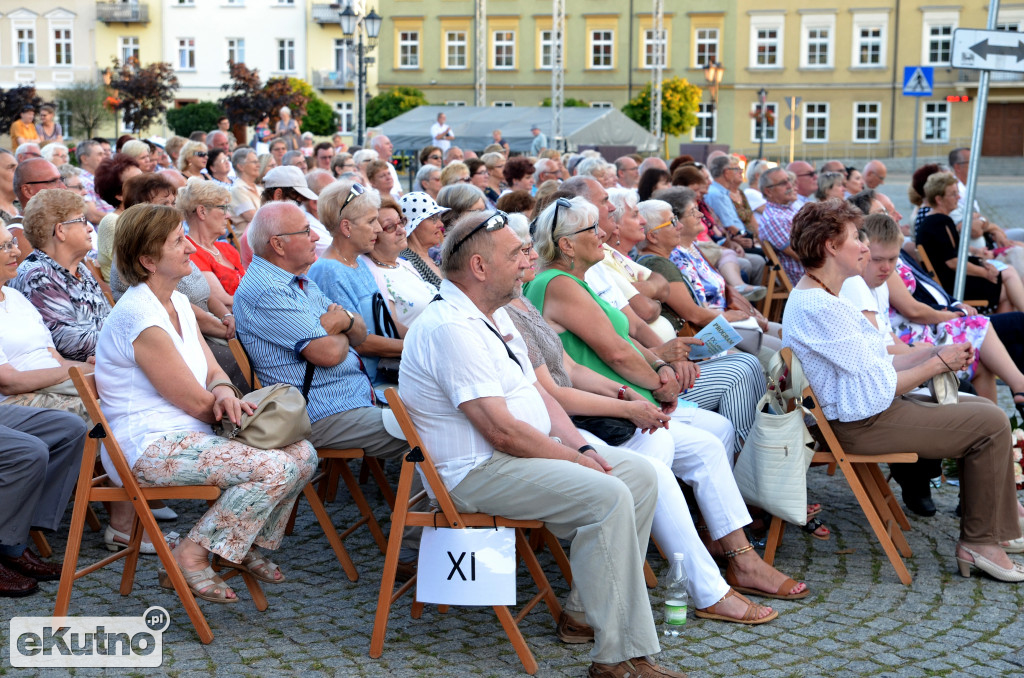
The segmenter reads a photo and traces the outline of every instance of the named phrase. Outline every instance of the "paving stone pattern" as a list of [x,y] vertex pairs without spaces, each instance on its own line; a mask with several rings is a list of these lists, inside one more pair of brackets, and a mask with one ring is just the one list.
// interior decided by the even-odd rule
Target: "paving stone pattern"
[[[1024,587],[980,577],[963,579],[956,571],[952,548],[958,532],[956,487],[947,485],[933,493],[940,513],[932,518],[910,517],[913,528],[908,537],[915,555],[907,562],[914,579],[910,587],[900,584],[843,480],[815,467],[808,474],[809,500],[824,503],[822,518],[834,533],[826,543],[790,527],[776,559],[777,567],[808,584],[813,594],[800,602],[767,601],[782,612],[777,620],[755,628],[696,619],[691,612],[684,635],[664,648],[659,660],[694,676],[823,677],[1024,676]],[[157,561],[152,557],[141,558],[134,591],[125,598],[117,594],[121,564],[79,579],[74,588],[70,612],[75,615],[140,615],[152,604],[168,608],[172,623],[164,635],[164,665],[131,675],[240,677],[247,676],[508,676],[525,675],[490,608],[456,608],[443,615],[429,605],[420,621],[409,618],[409,596],[395,605],[382,658],[374,660],[368,654],[383,558],[363,528],[346,541],[362,577],[355,583],[348,582],[306,504],[302,500],[295,532],[274,555],[289,579],[283,584],[265,586],[270,608],[257,612],[243,587],[238,605],[200,604],[216,636],[212,645],[200,643],[174,594],[157,586]],[[566,646],[557,641],[547,609],[540,605],[523,623],[524,634],[540,665],[539,676],[585,676],[590,646]],[[9,667],[8,620],[15,615],[44,616],[52,613],[58,583],[48,582],[33,596],[17,600],[0,598],[0,676],[63,676],[65,671],[33,672]],[[170,502],[181,517],[165,527],[184,533],[202,512],[197,502]],[[343,490],[328,508],[337,525],[351,524],[357,514]],[[91,562],[107,555],[100,533],[87,532],[81,562]],[[541,558],[559,594],[564,596],[566,586],[546,553]],[[76,669],[74,676],[127,675],[127,670]],[[375,490],[365,489],[386,530],[386,510]],[[58,556],[63,552],[66,528],[50,540]],[[666,573],[667,565],[653,551],[650,560],[659,576]],[[532,593],[532,582],[520,566],[521,591]],[[649,596],[657,619],[662,601],[656,589]],[[1012,412],[1008,391],[1001,386],[1000,405]],[[906,184],[893,178],[886,193]],[[992,201],[1009,207],[1009,198]]]

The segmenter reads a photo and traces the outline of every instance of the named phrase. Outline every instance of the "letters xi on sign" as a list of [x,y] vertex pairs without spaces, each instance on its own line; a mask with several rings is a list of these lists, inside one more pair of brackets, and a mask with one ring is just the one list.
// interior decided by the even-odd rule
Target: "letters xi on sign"
[[425,527],[422,532],[418,563],[417,598],[422,602],[458,605],[514,605],[516,598],[515,575],[515,530],[505,528],[453,529]]

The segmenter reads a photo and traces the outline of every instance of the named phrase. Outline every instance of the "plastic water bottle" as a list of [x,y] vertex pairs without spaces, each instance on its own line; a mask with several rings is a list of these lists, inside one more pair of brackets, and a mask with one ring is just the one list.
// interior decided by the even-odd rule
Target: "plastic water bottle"
[[678,637],[682,631],[686,622],[688,605],[687,585],[688,581],[684,565],[684,553],[673,553],[673,562],[664,586],[664,615],[662,627],[662,635],[669,637]]

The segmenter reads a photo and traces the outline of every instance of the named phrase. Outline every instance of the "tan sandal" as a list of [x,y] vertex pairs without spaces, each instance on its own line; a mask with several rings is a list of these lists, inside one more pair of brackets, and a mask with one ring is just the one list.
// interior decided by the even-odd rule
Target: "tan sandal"
[[795,600],[802,599],[808,596],[810,592],[809,587],[798,593],[790,593],[799,583],[793,579],[787,577],[774,593],[744,586],[738,584],[734,573],[732,559],[743,553],[753,550],[752,546],[748,545],[735,550],[726,551],[725,556],[729,561],[724,578],[727,583],[739,593],[783,600]]
[[[281,572],[281,568],[253,546],[240,563],[235,563],[219,556],[215,555],[215,562],[218,566],[230,568],[249,573],[261,582],[274,584],[286,581],[286,577]],[[274,578],[275,573],[281,573],[281,578]]]
[[[186,570],[178,563],[179,569],[183,575],[189,588],[196,597],[210,602],[234,604],[239,601],[239,597],[228,598],[227,593],[232,589],[213,571],[212,567],[208,566],[202,570],[191,572]],[[159,569],[159,585],[164,588],[173,589],[173,584],[166,570]]]
[[[760,617],[760,612],[766,607],[754,603],[731,588],[724,597],[717,603],[707,608],[695,610],[695,615],[700,618],[750,625],[758,625],[773,620],[779,616],[778,610],[773,610],[768,616]],[[742,618],[736,618],[718,613],[715,608],[730,597],[736,597],[747,604],[747,610]]]

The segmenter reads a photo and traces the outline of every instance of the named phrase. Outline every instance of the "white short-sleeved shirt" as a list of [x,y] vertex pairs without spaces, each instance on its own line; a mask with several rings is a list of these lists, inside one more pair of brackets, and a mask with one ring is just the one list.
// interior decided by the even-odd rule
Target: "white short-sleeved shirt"
[[841,289],[840,296],[850,301],[859,311],[875,313],[876,322],[880,333],[886,346],[894,345],[893,332],[889,318],[889,302],[888,287],[884,284],[873,289],[869,287],[862,276],[854,276],[846,279]]
[[783,319],[783,345],[791,348],[802,363],[805,373],[821,403],[823,412],[828,420],[858,421],[882,412],[891,405],[895,397],[897,376],[879,332],[848,300],[835,297],[822,289],[797,289],[791,292]]
[[399,391],[421,436],[431,453],[446,487],[453,488],[474,468],[492,457],[494,449],[459,408],[462,403],[485,397],[502,397],[513,417],[529,424],[545,435],[550,434],[551,424],[545,404],[535,384],[536,380],[525,342],[503,308],[493,312],[497,333],[511,337],[507,344],[519,363],[512,360],[484,314],[462,291],[448,280],[443,280],[440,289],[441,300],[430,303],[405,336],[399,382]]
[[392,303],[395,308],[396,320],[408,328],[437,294],[437,288],[423,280],[410,263],[402,258],[397,259],[398,267],[391,269],[376,265],[370,257],[363,255],[360,256],[371,272],[384,299]]
[[[176,291],[172,293],[171,301],[177,313],[182,331],[180,337],[171,322],[170,317],[148,285],[142,283],[129,288],[118,302],[105,322],[97,345],[95,378],[102,408],[131,467],[148,446],[164,435],[180,432],[212,432],[211,425],[193,417],[168,401],[155,388],[135,360],[133,343],[143,331],[153,326],[166,331],[194,379],[205,389],[208,366],[198,332],[196,319],[187,297]],[[119,479],[105,449],[102,456],[104,467],[113,479]],[[182,374],[179,378],[188,379],[190,374]]]
[[594,265],[589,268],[584,276],[584,280],[590,287],[593,292],[616,309],[621,309],[628,305],[630,298],[639,292],[623,277],[617,275],[607,267],[600,265]]
[[8,363],[17,370],[22,371],[60,367],[59,363],[48,350],[55,347],[52,337],[39,312],[19,291],[8,286],[4,286],[3,290],[5,298],[0,304],[0,365]]
[[450,130],[450,126],[446,123],[435,122],[431,125],[430,132],[431,139],[429,143],[437,147],[441,150],[443,156],[449,149],[451,145],[451,140],[447,139],[437,139],[436,137],[446,130]]

